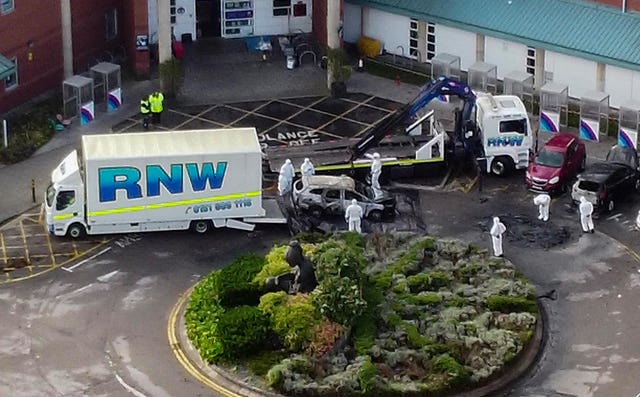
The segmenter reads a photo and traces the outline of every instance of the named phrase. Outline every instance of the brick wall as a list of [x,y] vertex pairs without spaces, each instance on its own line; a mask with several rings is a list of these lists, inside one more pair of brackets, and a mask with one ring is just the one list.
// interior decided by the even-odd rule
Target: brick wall
[[150,62],[149,51],[138,51],[136,48],[136,35],[141,34],[148,35],[148,9],[146,0],[124,0],[123,5],[125,15],[123,18],[123,38],[129,66],[133,71],[137,78],[148,78],[150,71]]
[[10,59],[16,56],[18,63],[18,86],[5,90],[4,82],[0,81],[0,113],[4,112],[27,101],[37,95],[60,86],[63,76],[62,41],[60,19],[60,3],[56,1],[23,0],[15,2],[15,10],[7,15],[0,15],[0,53]]
[[327,43],[327,31],[326,33],[327,25],[326,21],[327,13],[327,1],[336,1],[334,0],[314,0],[313,3],[312,29],[316,40],[318,44],[322,47],[326,47]]

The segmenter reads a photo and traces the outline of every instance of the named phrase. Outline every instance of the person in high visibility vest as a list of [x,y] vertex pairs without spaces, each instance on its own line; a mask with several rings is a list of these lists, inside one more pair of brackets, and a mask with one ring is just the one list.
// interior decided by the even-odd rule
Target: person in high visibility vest
[[163,111],[163,105],[164,97],[162,93],[156,91],[149,96],[149,101],[152,118],[152,123],[158,125],[161,121],[161,115]]
[[143,127],[146,131],[148,129],[150,122],[150,109],[149,98],[145,97],[140,100],[140,113],[141,113],[143,117],[142,121]]

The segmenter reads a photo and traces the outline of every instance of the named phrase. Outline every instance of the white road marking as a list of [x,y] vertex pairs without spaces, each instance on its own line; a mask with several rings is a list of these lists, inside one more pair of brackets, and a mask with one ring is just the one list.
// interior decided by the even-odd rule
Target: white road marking
[[98,253],[68,268],[66,267],[62,267],[62,269],[69,272],[73,272],[73,268],[74,269],[83,264],[103,254],[111,249],[111,247],[107,247]]
[[140,392],[126,383],[124,381],[116,372],[115,376],[119,383],[128,391],[132,394],[137,397],[146,397],[146,395]]
[[614,220],[618,221],[619,218],[623,215],[622,213],[618,213],[618,214],[613,215],[607,218],[607,220]]
[[97,277],[97,280],[101,282],[105,282],[118,273],[118,269],[114,271],[109,273],[101,276]]

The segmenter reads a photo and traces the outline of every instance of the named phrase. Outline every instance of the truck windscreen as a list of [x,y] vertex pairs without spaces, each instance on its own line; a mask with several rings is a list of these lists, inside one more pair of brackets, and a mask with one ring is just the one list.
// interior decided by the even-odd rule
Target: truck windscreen
[[46,194],[46,205],[49,207],[51,207],[54,199],[55,197],[56,192],[52,183],[47,187]]

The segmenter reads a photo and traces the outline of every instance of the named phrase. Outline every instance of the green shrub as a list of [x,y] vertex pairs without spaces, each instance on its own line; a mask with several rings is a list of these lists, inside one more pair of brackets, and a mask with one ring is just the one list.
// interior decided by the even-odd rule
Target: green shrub
[[437,293],[431,292],[423,293],[417,295],[407,294],[402,297],[406,302],[414,305],[425,306],[436,306],[440,304],[442,300],[441,296]]
[[267,293],[261,296],[260,299],[259,307],[261,311],[271,318],[275,316],[276,312],[286,305],[288,300],[288,295],[283,291],[276,292]]
[[362,293],[360,288],[352,279],[345,277],[335,277],[325,278],[321,284],[312,292],[313,303],[318,310],[330,320],[345,326],[351,325],[355,319],[362,315],[367,307],[367,303],[362,297]]
[[284,371],[288,368],[283,364],[276,364],[267,372],[266,379],[269,386],[275,389],[279,389],[282,388],[284,381]]
[[244,362],[247,368],[254,374],[260,376],[265,376],[271,368],[279,363],[288,356],[287,352],[279,350],[280,351],[264,351],[257,354],[249,356]]
[[[277,276],[284,273],[290,272],[292,269],[286,261],[285,259],[285,255],[289,245],[279,245],[273,247],[265,257],[265,264],[255,277],[253,281],[255,285],[261,288],[265,285],[267,278]],[[314,250],[315,250],[316,244],[303,243],[301,246],[305,256],[309,257]]]
[[317,246],[312,256],[315,266],[317,281],[322,284],[325,278],[336,277],[340,278],[345,277],[351,279],[355,284],[359,284],[364,281],[364,270],[367,262],[363,252],[363,248],[356,246],[350,246],[343,241],[331,239]]
[[524,312],[537,313],[538,311],[536,303],[534,300],[521,297],[515,297],[496,295],[488,296],[487,303],[488,307],[491,311],[495,311],[503,313]]
[[222,360],[231,360],[250,355],[264,348],[267,339],[269,335],[269,319],[259,308],[252,306],[241,306],[228,309],[220,316],[215,331],[211,336],[214,345],[213,356],[209,358],[211,362],[218,362]]
[[199,351],[202,358],[209,362],[213,362],[213,358],[216,354],[216,346],[211,336],[217,331],[218,319],[223,315],[224,309],[219,305],[216,292],[217,278],[220,272],[216,271],[208,276],[195,286],[185,312],[185,318],[187,334],[192,343]]
[[263,267],[265,263],[264,258],[254,254],[246,254],[238,257],[229,265],[225,268],[221,270],[217,282],[216,288],[220,304],[224,307],[232,307],[246,305],[257,305],[263,289],[253,284],[253,280]]
[[376,387],[375,379],[378,374],[378,370],[376,366],[372,363],[370,359],[366,359],[362,364],[358,372],[358,379],[361,391],[366,395],[373,392]]
[[407,277],[407,281],[411,292],[416,292],[433,290],[437,290],[450,284],[451,280],[447,274],[443,272],[435,271],[419,274]]
[[462,307],[466,305],[468,301],[464,298],[460,296],[454,296],[448,300],[444,302],[445,307]]
[[375,338],[377,330],[375,316],[369,311],[367,311],[355,322],[353,328],[352,341],[357,355],[366,355],[375,344]]
[[433,344],[433,341],[427,337],[421,334],[417,327],[413,324],[406,322],[405,321],[402,325],[407,335],[407,342],[409,347],[413,349],[419,349],[425,346]]
[[442,354],[434,359],[432,363],[435,370],[447,375],[451,377],[451,384],[455,385],[460,384],[464,382],[469,378],[470,374],[468,370],[464,366],[459,363],[452,357],[448,354]]
[[308,347],[307,346],[306,353],[311,356],[318,358],[322,357],[332,349],[333,349],[336,343],[344,333],[344,327],[339,324],[332,322],[325,318],[318,324],[316,324],[312,332],[312,337]]
[[392,274],[414,274],[416,269],[422,261],[424,257],[423,254],[424,251],[434,251],[436,248],[435,239],[428,237],[420,240],[410,246],[404,254],[397,259],[394,263],[390,265],[383,271],[374,276],[376,283],[380,288],[387,289],[391,286]]
[[265,264],[254,278],[253,281],[255,285],[260,287],[264,286],[267,278],[276,276],[291,271],[291,268],[285,259],[285,254],[288,247],[287,245],[274,246],[265,257]]
[[322,319],[318,314],[308,295],[300,295],[289,296],[285,306],[276,307],[272,317],[270,318],[273,329],[278,335],[286,348],[292,352],[298,352],[305,349],[309,346],[316,325],[320,323]]
[[365,240],[363,236],[359,233],[355,232],[347,232],[340,234],[339,238],[350,248],[364,248],[365,244]]

